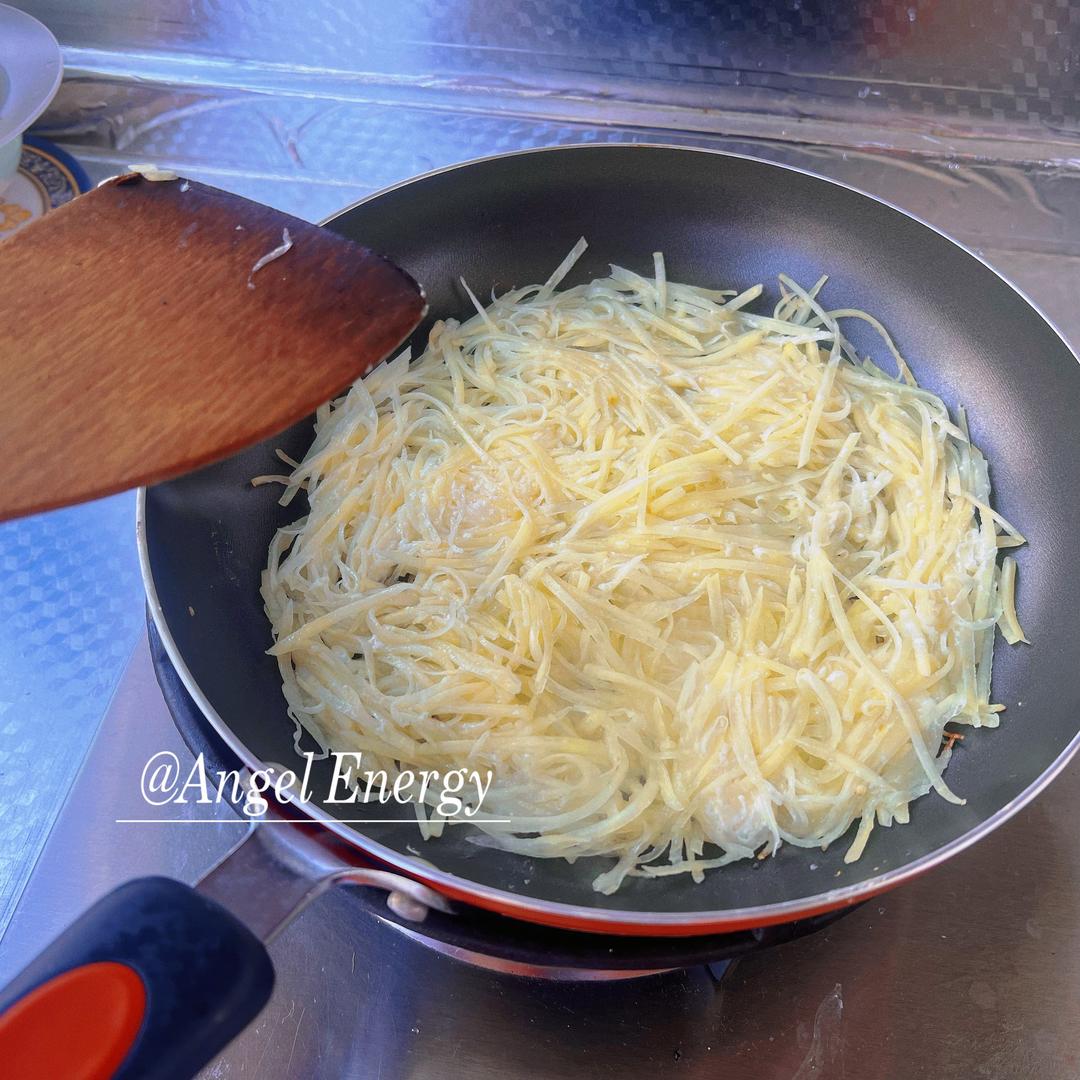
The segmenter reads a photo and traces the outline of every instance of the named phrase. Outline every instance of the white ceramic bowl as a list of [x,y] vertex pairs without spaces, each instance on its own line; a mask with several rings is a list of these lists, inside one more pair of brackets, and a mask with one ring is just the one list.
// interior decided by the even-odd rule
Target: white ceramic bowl
[[22,134],[45,109],[55,94],[62,77],[63,68],[60,48],[55,38],[42,23],[19,10],[0,2],[0,194],[7,187],[18,168]]

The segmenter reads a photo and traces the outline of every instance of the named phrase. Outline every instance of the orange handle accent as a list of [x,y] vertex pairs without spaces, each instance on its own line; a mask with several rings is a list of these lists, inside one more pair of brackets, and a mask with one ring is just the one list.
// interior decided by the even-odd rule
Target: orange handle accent
[[109,1080],[135,1043],[146,1009],[146,991],[141,977],[125,964],[110,961],[93,963],[61,973],[32,990],[0,1016],[0,1059],[3,1075],[11,1080]]

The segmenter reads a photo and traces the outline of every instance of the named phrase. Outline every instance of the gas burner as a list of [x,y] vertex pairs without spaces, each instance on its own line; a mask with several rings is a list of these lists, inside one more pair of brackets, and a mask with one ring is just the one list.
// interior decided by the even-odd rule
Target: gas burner
[[[718,980],[740,956],[802,937],[830,925],[854,908],[830,912],[795,922],[722,934],[684,937],[643,937],[588,933],[534,924],[458,902],[439,901],[447,910],[415,902],[431,892],[419,885],[406,896],[393,885],[407,882],[398,874],[387,874],[339,837],[286,806],[272,803],[269,815],[295,818],[295,825],[271,829],[257,826],[241,847],[248,849],[251,863],[277,866],[279,875],[300,860],[315,868],[307,877],[291,873],[292,903],[286,897],[279,912],[259,907],[262,891],[236,889],[237,850],[223,861],[220,890],[213,870],[204,878],[199,890],[223,903],[265,936],[276,933],[276,915],[286,918],[318,896],[329,884],[348,883],[380,886],[349,890],[354,900],[380,922],[429,949],[469,965],[506,974],[558,981],[604,981],[632,979],[683,968],[704,967]],[[210,771],[239,769],[243,766],[198,709],[169,660],[154,624],[148,619],[150,652],[158,683],[178,731],[193,755],[202,754]]]
[[[508,959],[494,954],[490,949],[482,952],[462,947],[425,934],[419,927],[411,927],[403,923],[379,917],[381,922],[415,942],[439,954],[480,969],[522,977],[567,982],[610,981],[632,979],[663,974],[676,969],[672,967],[645,968],[641,970],[557,965],[550,962],[538,963]],[[706,965],[718,981],[734,960],[721,960]]]

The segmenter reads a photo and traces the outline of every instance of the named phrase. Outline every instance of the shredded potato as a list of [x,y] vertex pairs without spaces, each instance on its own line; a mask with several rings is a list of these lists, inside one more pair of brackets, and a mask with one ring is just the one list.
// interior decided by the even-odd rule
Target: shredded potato
[[[630,875],[692,874],[789,845],[822,849],[858,823],[846,859],[858,859],[874,826],[908,821],[909,803],[932,789],[958,803],[942,777],[954,740],[941,750],[946,722],[995,727],[1000,709],[989,700],[994,627],[999,618],[1009,640],[1023,640],[1012,601],[1014,564],[999,572],[997,550],[1024,540],[991,510],[987,463],[937,396],[919,388],[890,341],[897,378],[854,355],[837,319],[870,315],[822,306],[823,278],[808,290],[781,275],[781,299],[771,317],[743,311],[763,291],[719,292],[668,281],[660,254],[651,279],[616,267],[606,279],[555,291],[585,246],[582,241],[546,284],[509,292],[465,322],[437,322],[422,356],[385,363],[318,414],[316,441],[289,478],[284,503],[305,489],[311,512],[274,538],[262,590],[291,715],[326,748],[361,752],[376,768],[491,769],[495,779],[479,815],[479,841],[536,857],[612,856],[594,887],[611,893]],[[419,812],[423,834],[437,833],[442,823]]]

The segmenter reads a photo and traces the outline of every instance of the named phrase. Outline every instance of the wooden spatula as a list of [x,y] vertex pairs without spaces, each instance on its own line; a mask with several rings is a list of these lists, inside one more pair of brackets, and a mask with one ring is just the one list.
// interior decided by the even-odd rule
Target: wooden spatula
[[426,308],[421,290],[407,274],[362,246],[281,212],[188,180],[151,181],[134,174],[115,179],[36,222],[0,245],[0,407],[0,520],[113,493],[196,468],[285,428],[369,370],[414,330]]

